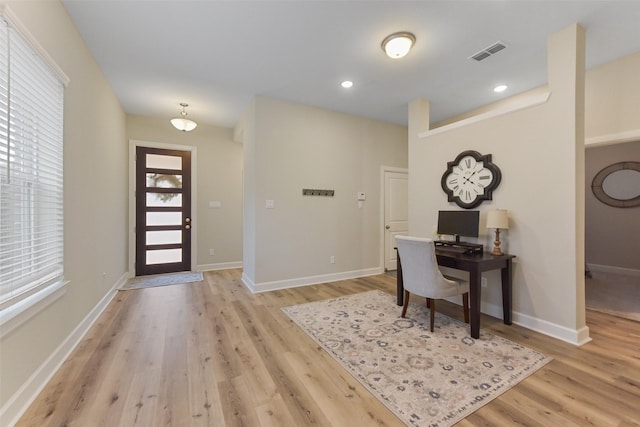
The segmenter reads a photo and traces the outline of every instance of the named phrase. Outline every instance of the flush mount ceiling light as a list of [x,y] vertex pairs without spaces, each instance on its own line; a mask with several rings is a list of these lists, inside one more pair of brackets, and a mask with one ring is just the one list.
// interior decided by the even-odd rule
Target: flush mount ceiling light
[[186,103],[180,103],[182,110],[180,113],[181,117],[171,119],[171,124],[177,129],[183,131],[191,131],[197,127],[197,123],[193,121],[186,118],[187,114],[185,109],[189,105]]
[[504,85],[499,85],[493,88],[493,91],[498,93],[503,92],[508,88],[508,86],[503,84]]
[[382,48],[389,57],[393,59],[398,59],[403,57],[407,54],[414,44],[416,40],[415,36],[409,32],[396,32],[386,37],[381,44]]
[[341,83],[341,87],[347,89],[353,87],[353,82],[348,80],[346,80]]

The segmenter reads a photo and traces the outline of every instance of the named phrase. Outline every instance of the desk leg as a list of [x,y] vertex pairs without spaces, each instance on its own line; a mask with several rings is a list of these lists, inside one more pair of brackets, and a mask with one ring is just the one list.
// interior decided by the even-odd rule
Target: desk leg
[[503,318],[504,324],[511,325],[512,323],[512,260],[508,259],[505,267],[501,269],[502,292],[503,300]]
[[397,305],[399,306],[403,306],[404,291],[402,271],[402,267],[399,254],[398,252],[397,257],[397,273],[396,271],[397,279]]
[[481,272],[476,268],[469,272],[470,282],[469,302],[470,304],[470,325],[471,337],[477,339],[479,338],[480,323],[481,291]]

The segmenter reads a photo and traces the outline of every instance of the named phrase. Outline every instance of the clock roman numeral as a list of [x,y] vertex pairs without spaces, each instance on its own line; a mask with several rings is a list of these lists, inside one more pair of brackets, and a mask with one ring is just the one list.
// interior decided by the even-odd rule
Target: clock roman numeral
[[470,168],[471,166],[471,159],[466,159],[465,162],[467,168]]
[[483,176],[479,176],[479,179],[484,180],[490,179],[491,177],[487,175]]

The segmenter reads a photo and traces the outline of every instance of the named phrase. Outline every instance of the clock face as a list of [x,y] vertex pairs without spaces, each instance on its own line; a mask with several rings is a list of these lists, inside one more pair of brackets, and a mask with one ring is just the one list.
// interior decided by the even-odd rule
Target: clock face
[[449,201],[453,201],[461,207],[469,209],[476,207],[483,201],[492,199],[492,191],[497,187],[500,182],[501,176],[500,170],[491,161],[491,155],[480,155],[480,153],[473,151],[465,151],[458,156],[453,162],[448,162],[448,167],[442,177],[441,184],[443,189],[448,195]]

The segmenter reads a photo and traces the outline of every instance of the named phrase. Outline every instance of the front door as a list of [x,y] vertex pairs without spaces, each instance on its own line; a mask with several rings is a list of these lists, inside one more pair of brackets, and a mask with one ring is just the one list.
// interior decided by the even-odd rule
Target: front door
[[193,226],[191,219],[191,152],[143,147],[136,147],[136,258],[135,262],[136,276],[191,270],[191,230]]

